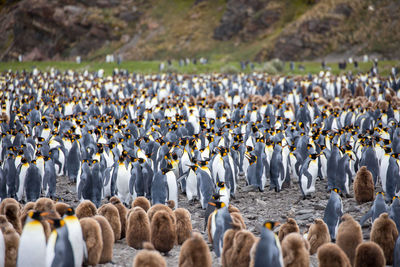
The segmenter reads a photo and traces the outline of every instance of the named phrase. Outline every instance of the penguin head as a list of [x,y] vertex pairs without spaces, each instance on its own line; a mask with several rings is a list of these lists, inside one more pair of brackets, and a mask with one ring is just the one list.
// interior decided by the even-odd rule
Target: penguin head
[[34,211],[30,211],[28,214],[29,218],[31,218],[31,219],[40,221],[43,217],[48,215],[48,213],[46,212]]
[[272,231],[276,226],[280,225],[280,222],[272,221],[268,221],[270,220],[266,221],[265,221],[263,225],[263,227],[268,229]]
[[333,188],[332,191],[337,192],[335,193],[340,194],[341,192],[342,191],[338,188]]
[[170,171],[172,169],[168,168],[163,168],[161,171],[163,175],[164,175]]
[[216,193],[212,195],[212,200],[217,201],[220,199],[221,195],[218,193]]
[[378,191],[376,194],[377,197],[381,196],[383,198],[385,194],[383,191]]
[[226,206],[227,205],[223,202],[219,201],[216,201],[212,202],[208,202],[208,204],[214,206],[218,209],[220,209]]
[[217,182],[217,186],[220,188],[223,188],[225,185],[225,183],[223,182]]
[[317,159],[319,155],[319,153],[312,153],[314,154],[309,154],[309,158],[311,158],[313,160]]
[[64,226],[65,225],[65,221],[63,219],[55,218],[50,218],[52,219],[48,219],[48,221],[53,227],[57,229],[58,228],[60,228]]
[[69,206],[66,210],[65,215],[67,216],[71,216],[75,215],[75,212],[73,207],[71,206]]

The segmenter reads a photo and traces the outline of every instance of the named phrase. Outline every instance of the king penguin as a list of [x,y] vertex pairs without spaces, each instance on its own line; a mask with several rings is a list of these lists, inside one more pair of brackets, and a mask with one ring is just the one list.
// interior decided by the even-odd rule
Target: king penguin
[[255,249],[254,263],[254,267],[282,267],[284,266],[282,253],[280,243],[278,238],[272,230],[278,223],[270,221],[266,221],[261,229],[261,237]]
[[339,194],[339,190],[335,188],[331,191],[331,193],[327,205],[325,209],[323,221],[327,224],[329,231],[331,239],[332,240],[336,240],[336,237],[340,220],[343,214],[343,206],[341,198]]
[[43,227],[41,223],[42,216],[46,215],[48,214],[32,211],[28,215],[26,222],[21,235],[18,250],[17,267],[30,266],[45,266],[46,262],[46,238]]
[[48,240],[46,251],[46,266],[49,267],[57,266],[68,267],[73,267],[75,266],[74,262],[74,258],[72,246],[69,240],[69,236],[68,229],[65,225],[64,220],[60,219],[51,219],[50,222],[55,229],[52,232]]
[[83,238],[82,229],[80,223],[78,219],[75,215],[73,207],[68,207],[66,211],[65,215],[63,219],[67,228],[68,232],[68,238],[72,248],[75,267],[81,267],[84,260],[87,256],[86,244]]
[[381,213],[384,213],[388,211],[388,208],[386,203],[385,202],[384,197],[384,193],[382,192],[378,192],[372,206],[368,212],[362,217],[360,221],[360,225],[363,226],[366,221],[371,217],[372,221],[372,223],[379,217]]
[[316,179],[318,175],[319,170],[318,161],[317,159],[319,154],[310,154],[308,159],[306,159],[301,169],[300,179],[300,183],[299,183],[303,197],[304,198],[305,198],[315,192],[315,185]]

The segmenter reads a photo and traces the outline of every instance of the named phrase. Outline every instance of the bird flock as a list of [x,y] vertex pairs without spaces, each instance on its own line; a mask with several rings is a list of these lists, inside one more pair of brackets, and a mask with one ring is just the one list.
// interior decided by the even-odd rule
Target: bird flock
[[[275,221],[268,221],[262,226],[260,241],[247,232],[239,210],[229,203],[239,190],[238,183],[244,181],[246,191],[256,191],[267,195],[266,189],[280,192],[293,183],[297,185],[304,199],[314,197],[317,183],[323,183],[330,196],[323,221],[314,224],[328,227],[329,240],[336,240],[341,223],[351,220],[342,218],[343,212],[341,197],[352,197],[350,186],[354,183],[355,197],[359,203],[374,200],[375,188],[380,191],[369,213],[361,220],[362,224],[370,217],[375,221],[391,209],[400,195],[400,91],[400,79],[395,76],[382,77],[372,73],[332,75],[328,72],[305,76],[273,76],[261,73],[241,74],[206,74],[192,75],[170,74],[139,74],[117,69],[111,76],[106,76],[102,70],[96,72],[50,71],[42,72],[35,69],[31,72],[3,72],[0,76],[1,124],[0,155],[0,200],[14,199],[22,203],[32,203],[43,197],[57,199],[57,181],[62,178],[74,184],[76,197],[83,204],[89,200],[100,214],[112,214],[113,203],[103,204],[112,199],[118,199],[119,209],[126,212],[130,206],[129,214],[122,213],[126,225],[120,226],[120,232],[125,232],[131,214],[139,221],[151,216],[133,207],[134,200],[147,201],[153,206],[171,207],[157,215],[160,221],[169,221],[170,228],[178,227],[177,217],[173,213],[180,210],[178,196],[182,192],[190,203],[198,201],[205,212],[205,222],[209,239],[217,256],[228,266],[236,262],[233,256],[227,258],[226,238],[233,247],[235,237],[260,243],[254,248],[252,260],[249,245],[246,256],[246,263],[261,267],[269,259],[273,260],[270,266],[283,266],[282,250],[273,233]],[[148,224],[151,230],[148,237],[140,239],[137,247],[154,254],[154,249],[167,253],[172,248],[158,249],[153,238],[164,235],[168,230],[155,231],[150,217]],[[309,251],[313,250],[313,242],[307,243],[301,235],[290,237],[286,248],[293,246]],[[62,216],[50,217],[54,229],[64,229]],[[49,217],[36,211],[27,215],[33,221]],[[116,240],[128,235],[128,231],[119,235],[112,229]],[[273,243],[276,249],[266,256],[261,252],[270,249]],[[201,236],[193,235],[192,242],[200,242]],[[91,223],[86,221],[88,232],[94,231]],[[112,216],[104,216],[113,228]],[[392,211],[389,220],[399,221]],[[169,239],[178,240],[177,231]],[[368,187],[361,183],[363,179],[369,182]],[[187,237],[176,243],[183,244]],[[153,241],[149,245],[141,241]],[[353,264],[354,256],[348,256]],[[393,200],[391,207],[386,205]]]

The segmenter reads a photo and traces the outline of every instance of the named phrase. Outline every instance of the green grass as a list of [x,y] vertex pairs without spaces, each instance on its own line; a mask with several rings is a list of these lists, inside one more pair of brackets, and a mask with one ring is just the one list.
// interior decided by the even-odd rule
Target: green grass
[[[102,68],[105,71],[106,75],[110,75],[115,68],[126,69],[131,72],[138,72],[147,74],[154,73],[159,73],[159,67],[160,61],[127,61],[123,62],[119,65],[115,63],[91,62],[82,62],[80,65],[70,61],[46,61],[42,62],[0,62],[0,71],[5,71],[10,69],[14,71],[18,71],[23,70],[30,71],[35,67],[43,71],[48,71],[53,68],[63,71],[71,69],[78,71],[85,71],[83,70],[95,71]],[[240,66],[238,61],[233,61],[225,62],[221,60],[219,61],[212,61],[205,65],[199,64],[194,65],[192,63],[186,66],[180,67],[177,61],[173,61],[173,65],[172,69],[176,70],[180,73],[189,74],[212,73],[217,73],[229,66],[240,71]],[[280,74],[291,75],[304,75],[309,73],[316,74],[320,72],[321,68],[321,62],[295,62],[295,70],[291,72],[289,62],[286,62],[284,69]],[[359,62],[359,67],[357,71],[352,64],[348,64],[348,68],[344,71],[339,71],[337,63],[327,63],[327,66],[331,68],[331,73],[335,74],[346,73],[351,70],[354,73],[369,71],[372,66],[372,62]],[[381,75],[388,75],[390,72],[393,66],[400,68],[400,61],[379,61],[379,70]],[[299,65],[303,65],[306,69],[303,71],[299,70]],[[263,63],[255,63],[255,67],[262,67]],[[252,71],[248,66],[244,73],[249,73]]]

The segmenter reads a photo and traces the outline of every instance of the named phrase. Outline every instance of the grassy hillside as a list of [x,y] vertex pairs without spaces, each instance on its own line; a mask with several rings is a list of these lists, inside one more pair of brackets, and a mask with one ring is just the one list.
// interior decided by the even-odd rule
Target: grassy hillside
[[398,14],[400,2],[389,0],[218,0],[139,0],[135,1],[127,0],[116,1],[112,0],[56,0],[52,1],[38,0],[10,0],[0,2],[0,60],[12,60],[23,54],[27,60],[59,60],[72,59],[79,54],[86,61],[103,60],[107,54],[122,54],[125,60],[161,60],[203,56],[216,61],[226,62],[244,60],[255,60],[260,61],[277,57],[286,60],[312,60],[326,58],[338,59],[348,56],[360,56],[366,53],[389,59],[400,59],[400,18]]

